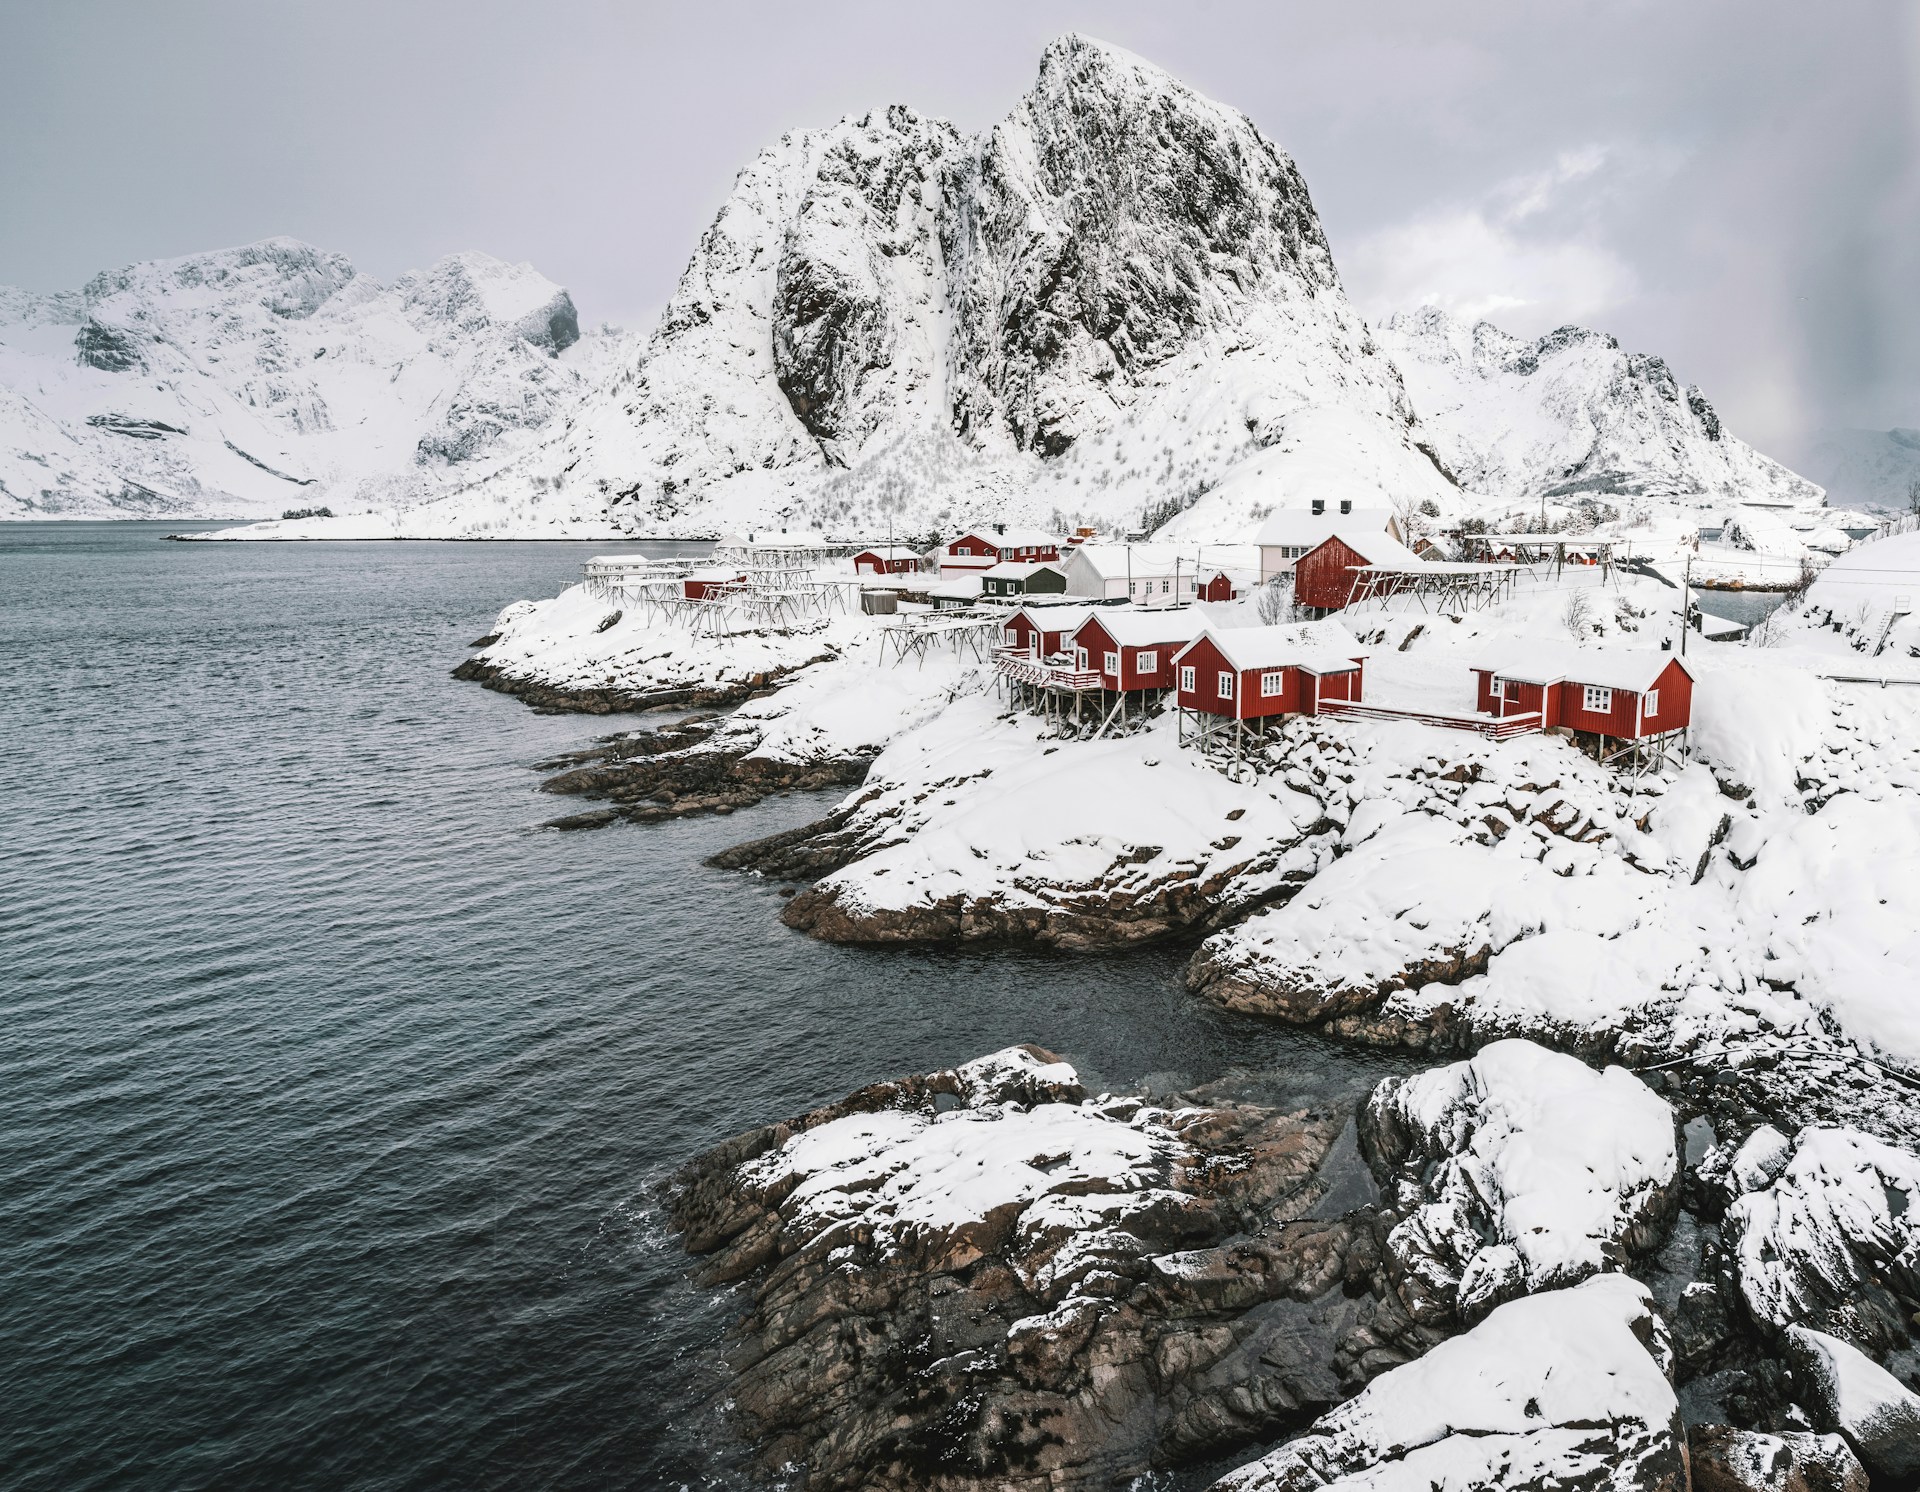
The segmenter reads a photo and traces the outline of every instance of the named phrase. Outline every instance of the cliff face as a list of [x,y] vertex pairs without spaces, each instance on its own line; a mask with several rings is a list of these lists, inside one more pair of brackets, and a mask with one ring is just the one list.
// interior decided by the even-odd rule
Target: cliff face
[[568,293],[524,265],[514,267],[480,254],[457,254],[386,286],[359,275],[347,258],[280,237],[228,250],[134,265],[95,276],[81,292],[51,296],[0,291],[0,517],[232,516],[431,496],[449,476],[495,462],[586,394],[591,348],[581,349],[577,315]]
[[1710,505],[1755,500],[1818,504],[1822,490],[1732,436],[1700,388],[1681,385],[1661,357],[1623,352],[1613,337],[1569,325],[1526,343],[1484,321],[1471,325],[1434,308],[1389,317],[1378,329],[1379,339],[1403,373],[1421,425],[1436,451],[1462,483],[1486,496],[1518,503],[1590,494]]

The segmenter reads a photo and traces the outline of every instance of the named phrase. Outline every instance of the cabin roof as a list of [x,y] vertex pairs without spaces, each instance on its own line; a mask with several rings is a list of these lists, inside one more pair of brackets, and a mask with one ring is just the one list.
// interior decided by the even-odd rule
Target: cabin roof
[[[1333,620],[1242,628],[1207,628],[1203,635],[1237,671],[1294,666],[1318,674],[1354,671],[1364,651],[1345,627]],[[1185,656],[1197,642],[1182,650],[1179,659]]]
[[920,553],[908,545],[868,545],[856,552],[855,558],[872,555],[885,560],[904,559],[920,559]]
[[1367,564],[1397,570],[1404,569],[1429,570],[1430,564],[1386,532],[1360,531],[1342,527],[1326,537],[1338,540],[1355,553]]
[[1199,635],[1206,625],[1206,617],[1193,607],[1175,607],[1156,609],[1127,607],[1123,608],[1096,608],[1080,627],[1096,621],[1113,641],[1121,647],[1146,647],[1187,643]]
[[981,572],[984,577],[1011,579],[1026,579],[1044,569],[1058,575],[1063,573],[1059,562],[1021,562],[1001,561]]
[[1676,654],[1652,649],[1594,648],[1545,640],[1513,640],[1480,653],[1471,667],[1500,678],[1541,685],[1564,682],[1642,692],[1652,687],[1669,664],[1678,664],[1691,680],[1694,676],[1686,661]]
[[1264,546],[1315,546],[1334,534],[1343,530],[1385,532],[1394,521],[1394,514],[1387,508],[1356,509],[1347,513],[1330,512],[1315,514],[1308,508],[1289,508],[1274,511],[1258,529],[1257,543]]
[[1090,617],[1111,612],[1114,608],[1085,605],[1028,605],[1019,606],[1012,615],[1027,617],[1035,627],[1045,632],[1074,631]]

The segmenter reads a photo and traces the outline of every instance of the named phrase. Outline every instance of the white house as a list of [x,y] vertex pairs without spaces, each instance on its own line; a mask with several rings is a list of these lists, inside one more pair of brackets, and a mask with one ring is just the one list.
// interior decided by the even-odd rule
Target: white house
[[1393,511],[1383,508],[1355,508],[1351,500],[1313,499],[1308,507],[1278,509],[1265,520],[1256,537],[1260,552],[1260,571],[1263,582],[1291,572],[1293,562],[1338,532],[1383,532],[1403,544],[1406,538]]
[[1114,544],[1087,542],[1069,549],[1064,560],[1068,594],[1106,599],[1129,599],[1137,605],[1158,607],[1189,604],[1196,599],[1198,587],[1230,565],[1213,556],[1244,546],[1178,546],[1170,544]]

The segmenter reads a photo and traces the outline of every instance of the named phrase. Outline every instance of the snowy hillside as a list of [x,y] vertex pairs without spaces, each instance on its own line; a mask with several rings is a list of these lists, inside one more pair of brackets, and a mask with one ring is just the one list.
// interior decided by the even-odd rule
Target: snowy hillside
[[784,138],[747,166],[701,241],[644,353],[576,409],[556,435],[465,492],[400,520],[413,531],[472,532],[605,509],[632,532],[702,534],[781,518],[842,533],[933,526],[951,514],[1160,526],[1192,537],[1239,538],[1268,507],[1327,495],[1329,481],[1373,508],[1395,501],[1455,503],[1456,491],[1415,447],[1408,405],[1397,374],[1345,297],[1305,184],[1292,161],[1239,113],[1203,98],[1145,62],[1097,42],[1069,36],[1045,50],[1035,85],[1000,124],[976,139],[900,106]]
[[0,289],[0,518],[278,515],[287,508],[352,508],[420,501],[500,461],[582,396],[611,338],[581,338],[570,296],[533,270],[467,252],[385,286],[357,273],[345,258],[282,238],[99,274],[81,291],[45,296]]
[[1662,358],[1623,351],[1612,337],[1575,327],[1561,328],[1528,344],[1483,321],[1470,325],[1435,307],[1388,317],[1376,335],[1403,375],[1425,438],[1462,485],[1491,499],[1518,505],[1595,496],[1621,508],[1670,504],[1717,513],[1734,504],[1757,501],[1817,507],[1821,489],[1733,437],[1699,388],[1680,385]]

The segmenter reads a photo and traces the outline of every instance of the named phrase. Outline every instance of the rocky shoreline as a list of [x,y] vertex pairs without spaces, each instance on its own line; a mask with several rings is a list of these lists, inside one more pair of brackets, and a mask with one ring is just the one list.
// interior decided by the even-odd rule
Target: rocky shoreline
[[[1820,1127],[1706,1146],[1660,1094],[1620,1067],[1601,1072],[1525,1041],[1505,1041],[1465,1062],[1383,1082],[1362,1103],[1291,1107],[1245,1073],[1169,1099],[1088,1093],[1071,1067],[1040,1047],[1011,1048],[957,1068],[877,1084],[807,1114],[739,1135],[685,1165],[666,1191],[667,1214],[709,1284],[735,1283],[746,1307],[731,1337],[732,1401],[764,1471],[805,1475],[808,1488],[1089,1489],[1292,1440],[1228,1476],[1222,1488],[1300,1492],[1406,1458],[1488,1458],[1474,1485],[1685,1492],[1689,1475],[1707,1492],[1857,1492],[1906,1485],[1920,1402],[1873,1361],[1911,1365],[1920,1271],[1890,1259],[1920,1250],[1920,1230],[1878,1194],[1906,1186],[1920,1202],[1920,1161],[1847,1131]],[[1456,1400],[1446,1417],[1422,1420],[1417,1405],[1436,1392]],[[1883,1392],[1867,1410],[1837,1385],[1860,1380]]]

